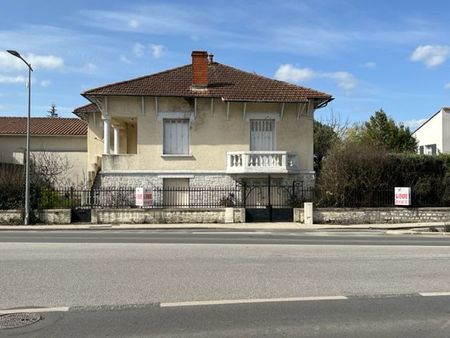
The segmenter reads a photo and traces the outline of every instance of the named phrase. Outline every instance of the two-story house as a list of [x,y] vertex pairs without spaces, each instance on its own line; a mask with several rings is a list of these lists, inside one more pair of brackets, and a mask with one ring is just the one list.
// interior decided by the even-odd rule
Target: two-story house
[[88,170],[97,187],[122,187],[159,186],[170,187],[229,186],[242,181],[255,182],[266,180],[269,174],[273,180],[289,184],[295,181],[311,187],[314,183],[313,158],[313,118],[315,109],[323,107],[334,98],[329,95],[318,91],[271,79],[252,73],[243,71],[217,62],[206,51],[193,51],[191,64],[158,73],[107,85],[86,91],[81,94],[92,103],[76,109],[74,113],[88,120]]
[[419,154],[424,154],[435,155],[441,153],[446,153],[450,152],[450,107],[443,107],[414,131],[412,135],[415,137],[418,143],[418,150]]

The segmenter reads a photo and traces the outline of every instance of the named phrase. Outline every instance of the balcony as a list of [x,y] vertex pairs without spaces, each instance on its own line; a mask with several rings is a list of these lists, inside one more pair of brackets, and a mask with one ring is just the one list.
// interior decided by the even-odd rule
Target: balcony
[[299,171],[298,163],[296,154],[285,151],[243,151],[239,152],[227,152],[227,174],[234,174],[263,173],[265,174],[276,173],[295,173]]

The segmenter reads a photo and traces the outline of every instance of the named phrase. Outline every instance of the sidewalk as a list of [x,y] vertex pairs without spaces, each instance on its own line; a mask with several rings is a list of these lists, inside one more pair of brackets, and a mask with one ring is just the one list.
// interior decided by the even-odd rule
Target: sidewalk
[[56,225],[31,225],[27,226],[21,225],[0,225],[0,230],[101,230],[105,229],[120,230],[126,230],[159,229],[227,229],[250,230],[262,229],[267,230],[360,230],[403,230],[444,226],[443,222],[417,223],[374,224],[355,224],[351,225],[323,224],[305,225],[300,223],[286,222],[280,222],[278,223],[231,223],[221,224],[217,223],[173,224],[92,224],[88,223],[80,224]]

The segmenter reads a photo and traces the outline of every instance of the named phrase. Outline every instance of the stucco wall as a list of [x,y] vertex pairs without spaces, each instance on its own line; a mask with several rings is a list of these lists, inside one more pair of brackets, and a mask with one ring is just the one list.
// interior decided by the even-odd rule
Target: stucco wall
[[424,125],[414,133],[414,135],[418,142],[418,147],[427,145],[436,144],[437,149],[438,153],[443,151],[443,114],[441,110],[440,112],[433,117]]
[[446,153],[450,152],[450,111],[448,110],[441,110],[442,118],[442,152],[446,152]]
[[[41,136],[31,135],[30,142],[31,156],[38,160],[47,157],[54,159],[58,158],[63,162],[67,162],[68,166],[66,171],[60,175],[59,179],[63,186],[72,185],[78,186],[83,185],[86,177],[87,143],[86,136]],[[0,136],[0,161],[10,163],[23,164],[24,159],[23,156],[26,146],[26,135],[21,136]]]
[[[249,150],[250,138],[250,123],[243,118],[243,103],[231,103],[229,115],[227,120],[227,104],[218,99],[214,99],[214,106],[211,112],[211,99],[199,99],[197,106],[197,116],[192,122],[190,128],[190,156],[163,156],[163,121],[156,113],[156,105],[155,98],[151,97],[145,98],[145,109],[142,113],[142,102],[140,97],[109,97],[108,102],[108,112],[112,119],[121,117],[125,119],[136,118],[137,122],[137,156],[126,157],[124,170],[158,170],[225,171],[226,167],[226,152],[231,151],[244,151]],[[305,171],[313,171],[313,121],[311,117],[301,116],[298,120],[296,105],[292,104],[286,104],[282,120],[276,123],[276,150],[294,151],[298,155],[300,170]],[[181,98],[158,98],[158,112],[193,112],[193,105]],[[89,161],[102,154],[104,148],[97,142],[103,138],[101,128],[98,124],[94,125],[91,117],[89,121]],[[246,113],[280,113],[282,104],[265,104],[247,103]]]

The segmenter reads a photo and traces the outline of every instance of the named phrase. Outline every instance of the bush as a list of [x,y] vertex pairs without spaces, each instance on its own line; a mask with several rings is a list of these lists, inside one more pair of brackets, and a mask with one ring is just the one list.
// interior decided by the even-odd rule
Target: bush
[[377,206],[373,192],[379,191],[392,192],[392,197],[394,187],[411,187],[413,205],[422,206],[448,206],[450,202],[450,155],[433,156],[401,153],[397,154],[389,154],[382,148],[367,144],[347,142],[333,148],[328,156],[324,161],[322,169],[317,181],[318,204],[322,206],[331,206],[335,207],[352,206],[355,200],[362,206]]

